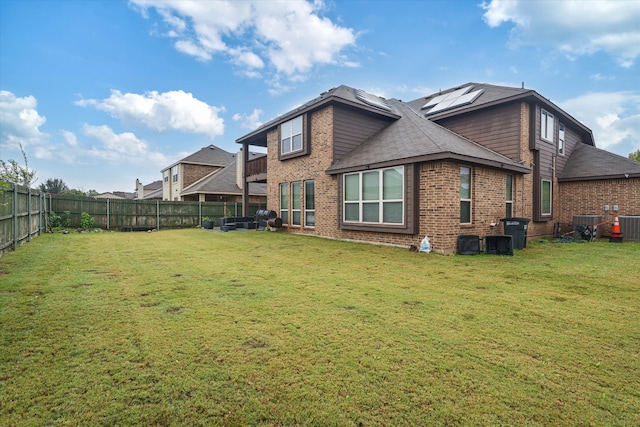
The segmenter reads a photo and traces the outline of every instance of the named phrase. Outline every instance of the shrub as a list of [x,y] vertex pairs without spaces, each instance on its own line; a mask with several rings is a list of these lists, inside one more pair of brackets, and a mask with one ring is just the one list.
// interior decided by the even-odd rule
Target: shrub
[[85,229],[88,229],[93,228],[94,219],[86,212],[82,212],[81,215],[81,227]]
[[49,216],[49,223],[51,228],[53,229],[57,229],[61,227],[62,220],[60,215],[58,215],[54,212],[51,212]]
[[61,217],[61,226],[64,228],[70,228],[71,226],[71,215],[70,211],[64,211]]

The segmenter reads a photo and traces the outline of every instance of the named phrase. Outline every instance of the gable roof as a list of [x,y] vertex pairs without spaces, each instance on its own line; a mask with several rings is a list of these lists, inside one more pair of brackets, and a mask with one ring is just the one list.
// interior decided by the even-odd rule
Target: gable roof
[[143,189],[146,190],[153,190],[162,189],[163,183],[163,181],[161,180],[155,180],[157,181],[153,181],[153,182],[143,186]]
[[171,168],[176,165],[181,163],[185,163],[207,165],[223,167],[234,161],[234,154],[228,152],[212,144],[202,148],[198,151],[180,160],[161,170],[161,172]]
[[[542,96],[532,89],[510,87],[470,82],[465,84],[413,100],[408,103],[413,109],[420,112],[432,121],[436,121],[457,115],[469,113],[478,110],[507,103],[525,101],[541,105],[560,117],[561,121],[566,122],[581,136],[584,144],[595,146],[593,134],[590,129],[548,99]],[[429,114],[433,107],[423,108],[428,102],[442,95],[453,93],[464,88],[470,88],[468,92],[482,91],[482,93],[470,103],[465,103],[442,109],[435,113]]]
[[[264,124],[248,134],[236,140],[237,143],[245,143],[250,145],[266,147],[267,143],[266,137],[268,132],[278,126],[278,125],[305,113],[321,108],[329,104],[334,103],[355,107],[361,110],[372,114],[384,116],[397,119],[399,115],[384,98],[347,86],[342,85],[324,92],[317,97],[286,113],[275,118]],[[391,108],[381,108],[381,106],[389,107]]]
[[459,135],[427,119],[408,105],[397,100],[387,100],[390,106],[401,115],[400,119],[394,122],[364,142],[327,169],[327,174],[334,174],[366,169],[384,167],[417,162],[450,159],[479,164],[521,173],[531,173],[530,169],[511,159]]
[[[237,195],[242,194],[242,189],[238,186],[236,180],[237,174],[237,167],[235,159],[224,167],[209,174],[182,190],[181,195],[186,195],[199,193],[218,194],[230,194]],[[266,195],[266,184],[262,183],[251,183],[249,190],[249,195]],[[249,160],[265,156],[265,154],[259,153],[249,153]]]
[[640,178],[640,163],[624,157],[609,152],[601,149],[583,144],[578,144],[572,153],[561,175],[558,179],[561,182],[606,179]]

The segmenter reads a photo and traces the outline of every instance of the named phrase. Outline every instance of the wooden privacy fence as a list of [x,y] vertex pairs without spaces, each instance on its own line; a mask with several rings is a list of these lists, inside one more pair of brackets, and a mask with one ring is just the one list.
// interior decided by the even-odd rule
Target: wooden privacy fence
[[29,188],[9,183],[8,188],[4,189],[0,194],[0,257],[3,253],[12,249],[16,249],[21,245],[29,241],[34,237],[40,235],[46,228],[45,211],[46,213],[46,200],[43,194],[36,190]]
[[[73,228],[81,227],[81,216],[84,211],[94,219],[93,227],[112,230],[152,228],[157,229],[195,227],[200,226],[204,217],[208,217],[214,221],[216,226],[219,226],[220,218],[227,216],[240,216],[242,212],[242,204],[227,202],[202,202],[113,199],[104,199],[59,195],[48,195],[48,214],[53,213],[61,216],[67,211]],[[249,206],[249,213],[254,212],[262,207],[256,203]]]

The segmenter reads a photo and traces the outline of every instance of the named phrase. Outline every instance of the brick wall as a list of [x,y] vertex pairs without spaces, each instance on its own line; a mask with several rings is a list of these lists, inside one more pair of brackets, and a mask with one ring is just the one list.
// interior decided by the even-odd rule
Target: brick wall
[[[558,196],[559,202],[556,210],[558,221],[567,224],[572,223],[574,215],[601,215],[605,221],[612,222],[616,214],[613,210],[613,205],[619,205],[618,215],[640,215],[640,178],[631,178],[629,179],[618,179],[591,181],[563,182],[559,184]],[[610,232],[611,225],[609,224],[602,227],[605,235]],[[605,213],[604,206],[609,205],[610,211]]]
[[187,164],[182,164],[182,189],[190,185],[204,177],[220,168],[216,166],[203,165]]

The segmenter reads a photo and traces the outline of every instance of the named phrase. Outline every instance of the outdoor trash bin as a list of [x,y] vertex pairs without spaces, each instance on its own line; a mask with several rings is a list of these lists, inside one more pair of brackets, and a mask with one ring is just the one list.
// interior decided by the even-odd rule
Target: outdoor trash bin
[[504,234],[512,236],[514,249],[521,249],[526,248],[527,234],[528,224],[530,220],[525,218],[504,218],[500,220],[504,225]]

